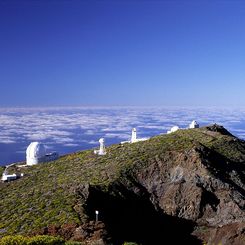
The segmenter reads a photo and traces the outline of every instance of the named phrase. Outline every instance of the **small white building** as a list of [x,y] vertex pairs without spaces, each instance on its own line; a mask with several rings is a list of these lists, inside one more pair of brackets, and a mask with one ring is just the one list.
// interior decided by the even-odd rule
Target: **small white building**
[[3,172],[1,179],[1,181],[6,182],[12,181],[24,176],[24,175],[22,172],[20,175],[14,174],[16,173],[12,174],[8,174],[5,170],[5,172]]
[[2,176],[1,180],[4,182],[15,180],[17,179],[17,175],[15,174],[9,174],[3,173]]
[[198,125],[197,121],[194,120],[190,123],[189,128],[191,129],[195,128],[199,128],[199,123]]
[[179,130],[179,127],[177,126],[173,126],[168,132],[167,130],[167,134],[169,134],[175,132]]
[[122,141],[121,144],[128,143],[135,143],[136,142],[148,140],[148,138],[137,138],[137,132],[136,128],[133,128],[132,131],[131,135],[131,139],[128,141]]
[[26,164],[29,165],[35,165],[41,162],[45,162],[52,161],[58,159],[58,153],[54,152],[55,153],[46,153],[46,149],[44,145],[44,144],[37,142],[32,142],[28,147],[26,151]]
[[94,150],[94,153],[100,155],[105,155],[106,153],[105,146],[105,142],[104,138],[100,138],[99,141],[100,146],[99,150]]

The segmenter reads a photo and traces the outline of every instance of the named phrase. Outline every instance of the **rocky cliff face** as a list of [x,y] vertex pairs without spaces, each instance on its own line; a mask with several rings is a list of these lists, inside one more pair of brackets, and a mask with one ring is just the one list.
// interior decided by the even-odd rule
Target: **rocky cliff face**
[[[195,147],[182,151],[170,151],[155,156],[146,167],[138,169],[137,168],[125,173],[117,182],[111,184],[111,189],[107,190],[106,194],[99,190],[90,190],[87,201],[88,208],[99,209],[105,216],[104,220],[109,229],[113,226],[111,234],[115,234],[117,241],[126,239],[120,237],[121,232],[129,236],[128,240],[134,240],[144,244],[152,244],[162,241],[171,240],[173,244],[184,241],[189,244],[200,244],[204,241],[210,244],[244,244],[245,240],[244,191],[244,155],[237,161],[228,158],[211,148],[207,147],[199,142],[195,142]],[[230,137],[227,145],[237,143],[238,140],[222,127],[215,125],[206,128],[206,133],[215,138],[220,134]],[[238,141],[242,146],[245,143]]]
[[[108,151],[108,159],[100,173],[102,180],[104,175],[109,176],[107,181],[80,181],[70,187],[69,191],[73,193],[75,198],[72,208],[79,217],[79,221],[74,223],[67,232],[64,224],[51,226],[35,231],[44,234],[59,234],[66,238],[81,241],[85,241],[89,244],[97,243],[104,244],[121,244],[125,241],[132,241],[143,245],[162,244],[188,244],[229,244],[245,244],[245,217],[244,213],[245,203],[244,197],[245,189],[245,143],[233,136],[221,126],[213,125],[205,128],[186,130],[180,130],[174,134],[155,137],[148,141],[124,146],[116,146],[115,151],[122,154],[113,154]],[[99,211],[99,222],[95,222],[95,210]],[[87,164],[91,166],[94,156],[90,156]],[[114,168],[120,164],[121,168]]]

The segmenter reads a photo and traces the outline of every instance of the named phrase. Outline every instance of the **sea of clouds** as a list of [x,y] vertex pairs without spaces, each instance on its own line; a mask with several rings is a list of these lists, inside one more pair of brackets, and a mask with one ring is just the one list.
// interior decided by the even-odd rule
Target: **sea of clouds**
[[4,165],[11,162],[22,161],[25,159],[25,151],[30,142],[35,141],[39,141],[45,144],[49,152],[58,151],[61,155],[79,150],[93,148],[98,146],[98,139],[104,137],[107,144],[113,144],[130,138],[132,127],[136,127],[139,137],[149,137],[164,133],[173,126],[177,125],[182,128],[186,128],[192,120],[197,120],[200,126],[217,123],[222,125],[235,135],[241,138],[245,138],[245,108],[223,108],[171,107],[80,107],[61,107],[57,108],[0,108],[0,165]]

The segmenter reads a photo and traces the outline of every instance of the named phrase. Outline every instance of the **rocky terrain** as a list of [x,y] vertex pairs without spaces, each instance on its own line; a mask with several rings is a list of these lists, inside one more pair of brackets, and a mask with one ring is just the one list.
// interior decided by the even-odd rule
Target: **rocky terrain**
[[[22,234],[31,235],[38,234],[59,235],[68,240],[75,240],[87,244],[122,244],[126,241],[144,245],[163,244],[220,244],[224,245],[235,244],[245,244],[245,216],[244,212],[245,204],[245,142],[233,136],[221,126],[212,125],[198,129],[179,130],[174,133],[154,137],[146,141],[132,144],[114,145],[107,148],[107,154],[103,156],[94,155],[92,150],[79,152],[62,157],[56,161],[26,168],[13,167],[12,171],[20,171],[25,173],[24,177],[14,182],[0,184],[0,237],[9,234]],[[95,210],[99,210],[99,221],[95,222]]]

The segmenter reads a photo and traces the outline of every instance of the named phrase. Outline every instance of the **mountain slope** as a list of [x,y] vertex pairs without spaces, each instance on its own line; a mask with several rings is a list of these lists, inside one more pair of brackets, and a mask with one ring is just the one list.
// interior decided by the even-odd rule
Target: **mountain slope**
[[[107,148],[107,154],[103,156],[94,155],[92,150],[79,152],[61,157],[59,160],[19,170],[17,166],[13,167],[12,171],[20,171],[25,173],[24,177],[12,183],[0,183],[0,236],[18,233],[28,234],[32,233],[53,234],[59,234],[68,239],[72,238],[76,240],[99,240],[110,241],[114,244],[120,244],[124,241],[134,241],[144,244],[160,243],[170,239],[173,245],[183,241],[189,244],[198,244],[202,241],[213,243],[222,240],[223,244],[242,244],[244,237],[244,206],[245,142],[234,137],[222,127],[217,125],[196,129],[180,130],[172,134],[156,136],[146,141],[132,144],[114,145]],[[102,222],[94,222],[95,210],[100,210],[99,218]]]

